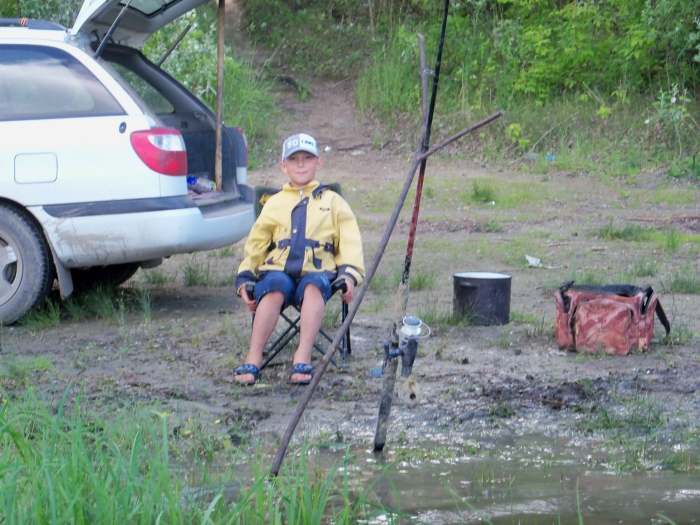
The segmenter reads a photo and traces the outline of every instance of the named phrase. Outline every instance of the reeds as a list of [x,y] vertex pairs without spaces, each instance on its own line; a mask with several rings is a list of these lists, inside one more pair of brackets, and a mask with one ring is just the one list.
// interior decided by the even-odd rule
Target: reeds
[[188,465],[177,453],[171,416],[166,412],[133,409],[108,422],[97,420],[95,414],[85,415],[78,402],[67,414],[70,386],[55,409],[48,408],[31,393],[18,400],[3,399],[0,408],[0,510],[5,524],[121,524],[188,523],[343,524],[371,519],[374,514],[391,515],[376,502],[370,488],[362,489],[350,476],[352,458],[348,453],[340,463],[328,470],[314,463],[304,448],[297,457],[290,458],[279,477],[270,479],[266,470],[257,465],[241,465],[238,461],[241,457],[234,448],[229,459],[232,466],[224,474],[216,475],[208,465]]

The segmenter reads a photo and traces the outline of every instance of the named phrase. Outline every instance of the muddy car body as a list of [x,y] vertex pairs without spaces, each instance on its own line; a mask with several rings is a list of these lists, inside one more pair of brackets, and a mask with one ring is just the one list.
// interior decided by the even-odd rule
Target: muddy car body
[[[94,53],[122,9],[119,0],[86,0],[71,31],[47,21],[0,20],[0,159],[0,320],[7,325],[44,300],[57,275],[63,298],[71,294],[74,286],[103,282],[115,284],[125,281],[140,267],[154,267],[173,254],[220,248],[236,242],[246,236],[255,219],[246,182],[247,146],[241,129],[222,127],[222,180],[218,191],[196,194],[188,190],[187,177],[214,180],[216,120],[210,108],[136,49],[157,29],[197,6],[205,0],[152,1],[133,0],[97,59]],[[144,95],[144,90],[156,94],[157,103]]]

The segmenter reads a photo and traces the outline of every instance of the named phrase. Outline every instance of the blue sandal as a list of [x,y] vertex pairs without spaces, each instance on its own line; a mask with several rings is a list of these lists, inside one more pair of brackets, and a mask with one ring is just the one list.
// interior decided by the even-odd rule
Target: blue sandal
[[[301,363],[298,363],[293,366],[291,370],[291,374],[289,379],[290,383],[298,385],[308,385],[313,377],[316,367],[313,365]],[[296,374],[303,374],[312,376],[309,379],[295,380],[290,379]]]
[[253,375],[253,382],[247,381],[248,382],[241,381],[237,381],[237,383],[249,386],[253,385],[258,381],[260,372],[259,368],[257,366],[250,364],[245,364],[238,367],[233,370],[234,376],[235,377],[240,375],[251,374]]

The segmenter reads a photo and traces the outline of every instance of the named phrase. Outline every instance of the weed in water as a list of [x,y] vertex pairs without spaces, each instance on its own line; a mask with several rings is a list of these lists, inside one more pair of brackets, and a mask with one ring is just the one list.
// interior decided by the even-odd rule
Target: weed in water
[[[355,491],[359,480],[349,477],[357,470],[349,453],[330,471],[310,463],[308,450],[292,451],[279,477],[271,483],[267,470],[256,463],[255,457],[244,468],[253,470],[251,482],[244,487],[237,485],[235,497],[230,492],[236,461],[231,462],[231,470],[222,474],[209,471],[211,459],[217,449],[232,449],[232,442],[240,437],[227,433],[220,435],[203,435],[196,445],[195,458],[204,458],[203,464],[196,459],[185,465],[178,459],[176,472],[174,456],[184,447],[192,448],[195,427],[177,424],[174,416],[163,410],[129,409],[109,421],[85,418],[78,400],[73,410],[66,412],[67,390],[57,407],[47,407],[30,391],[22,397],[0,407],[0,418],[5,434],[12,437],[2,448],[7,474],[13,482],[0,484],[0,496],[6,521],[13,523],[52,523],[60,521],[55,516],[90,516],[89,523],[133,523],[136,515],[139,523],[158,523],[163,516],[176,523],[254,523],[270,509],[275,513],[273,523],[282,523],[279,502],[284,502],[284,516],[297,523],[323,523],[327,520],[340,524],[366,522],[377,512],[386,513],[370,489]],[[203,472],[196,476],[182,476],[183,469],[187,472]],[[182,428],[186,431],[176,433],[173,428]]]

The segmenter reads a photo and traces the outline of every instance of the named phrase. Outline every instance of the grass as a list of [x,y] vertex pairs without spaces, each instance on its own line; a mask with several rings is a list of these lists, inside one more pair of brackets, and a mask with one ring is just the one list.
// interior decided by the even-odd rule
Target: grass
[[340,319],[341,313],[341,304],[334,304],[332,305],[327,305],[324,311],[324,314],[321,327],[325,329],[330,329],[336,327]]
[[680,271],[676,272],[671,276],[670,280],[664,283],[663,287],[663,291],[668,293],[689,294],[695,295],[700,294],[700,278],[694,268],[690,265],[685,265]]
[[136,298],[139,306],[143,315],[146,325],[150,325],[152,317],[152,303],[153,297],[149,290],[142,290],[137,294]]
[[503,231],[503,229],[498,223],[495,219],[489,219],[478,223],[475,227],[475,232],[484,233],[498,233]]
[[593,231],[593,235],[601,239],[613,240],[636,241],[644,241],[651,238],[651,232],[641,226],[633,224],[619,227],[610,222],[608,225]]
[[270,479],[267,472],[254,462],[238,473],[240,454],[229,443],[228,468],[218,475],[208,463],[177,456],[179,442],[186,440],[193,430],[186,429],[174,434],[177,424],[169,413],[161,410],[127,409],[111,422],[84,413],[78,402],[69,410],[68,388],[56,408],[48,408],[31,393],[0,404],[0,446],[4,467],[0,495],[4,521],[20,525],[34,523],[148,524],[159,523],[264,523],[274,525],[285,523],[321,524],[330,522],[342,525],[372,520],[376,516],[397,514],[382,506],[372,492],[373,484],[359,490],[357,480],[349,474],[355,471],[349,454],[329,470],[310,462],[308,450],[300,449],[298,458],[292,451],[279,477]]
[[697,336],[686,321],[675,319],[671,323],[671,330],[669,334],[664,336],[661,343],[667,346],[688,346],[692,344]]
[[154,286],[159,289],[164,287],[167,283],[175,281],[175,276],[170,276],[166,274],[162,271],[158,269],[152,269],[150,270],[142,270],[142,274],[145,278],[147,283]]
[[681,236],[675,229],[671,229],[666,232],[663,245],[664,249],[670,253],[676,253],[681,243]]
[[634,262],[628,271],[628,274],[634,277],[656,277],[658,274],[658,265],[656,261],[652,259],[647,258],[643,258]]
[[6,358],[0,360],[0,376],[14,380],[20,383],[24,383],[30,380],[31,376],[35,373],[49,371],[53,369],[53,363],[48,359],[42,356],[32,357],[22,356],[18,356],[12,359]]
[[211,274],[210,262],[208,260],[206,267],[202,264],[197,262],[195,256],[185,263],[184,272],[184,282],[186,286],[214,286],[214,280]]
[[60,326],[62,321],[80,321],[96,318],[124,326],[127,313],[140,313],[143,317],[145,323],[150,324],[153,314],[152,310],[153,294],[148,290],[130,290],[108,287],[99,287],[74,293],[70,298],[62,301],[56,298],[49,297],[40,308],[28,312],[18,323],[30,330],[35,331]]
[[471,316],[467,314],[463,316],[455,315],[453,308],[445,305],[439,305],[437,300],[431,301],[424,301],[421,306],[417,315],[425,324],[432,327],[441,326],[466,326],[471,324]]
[[480,183],[477,181],[472,181],[471,194],[471,198],[473,202],[478,203],[488,203],[496,200],[496,196],[495,192],[492,186],[488,183]]

